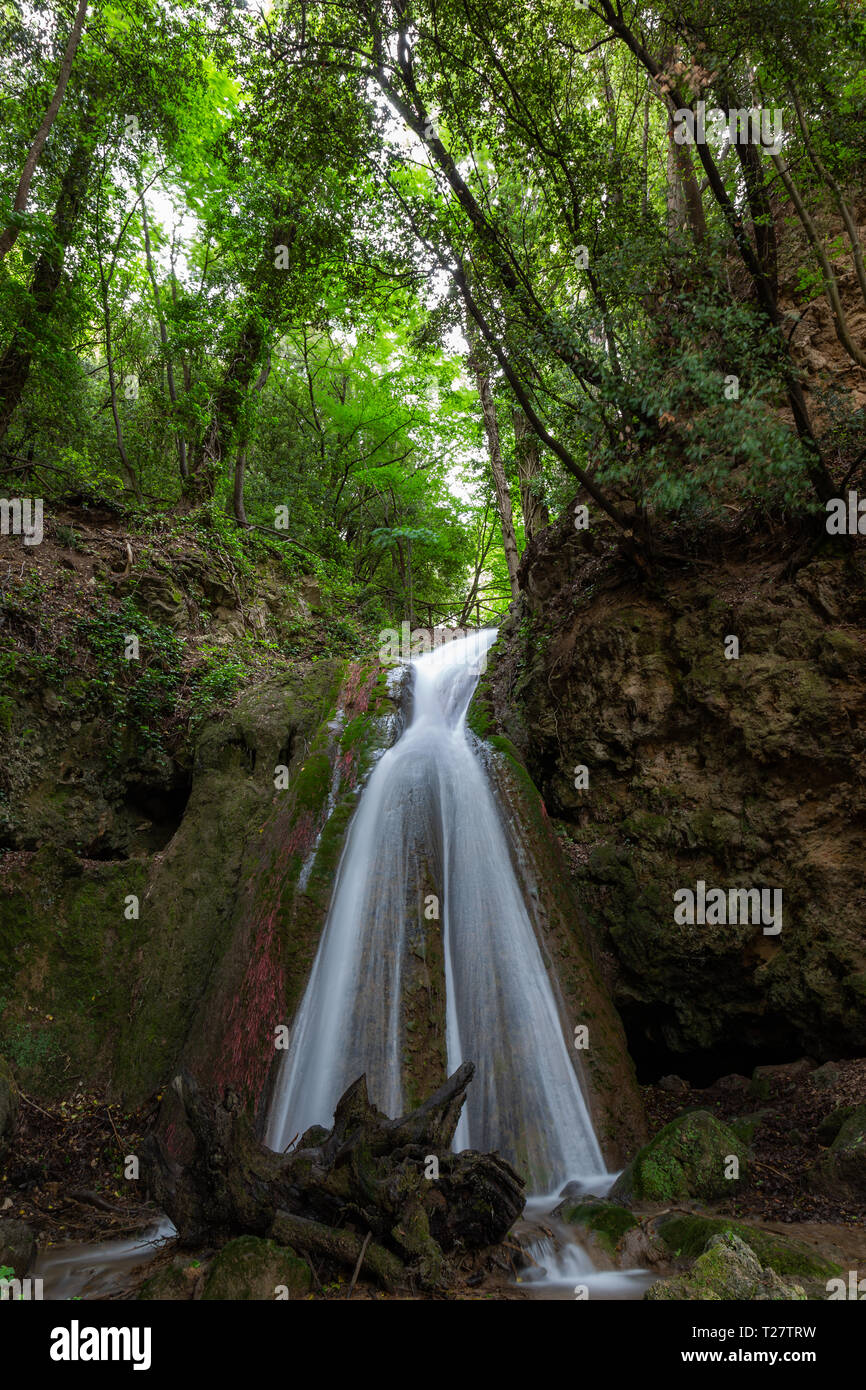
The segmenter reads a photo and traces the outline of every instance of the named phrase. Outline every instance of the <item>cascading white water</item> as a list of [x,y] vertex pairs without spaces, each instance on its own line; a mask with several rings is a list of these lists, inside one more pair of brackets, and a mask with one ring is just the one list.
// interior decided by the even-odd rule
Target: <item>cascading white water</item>
[[500,1151],[528,1178],[532,1192],[556,1192],[567,1179],[603,1173],[604,1165],[558,1012],[554,993],[512,864],[506,838],[484,768],[469,743],[465,715],[494,631],[484,631],[446,644],[415,661],[412,718],[400,739],[378,762],[365,788],[343,852],[330,909],[309,983],[298,1013],[271,1107],[265,1142],[279,1151],[312,1124],[328,1125],[342,1090],[366,1071],[370,1098],[389,1115],[401,1112],[402,1001],[412,912],[418,912],[418,863],[425,863],[441,889],[441,915],[445,963],[448,1071],[469,1059],[477,1065],[456,1138],[457,1147]]

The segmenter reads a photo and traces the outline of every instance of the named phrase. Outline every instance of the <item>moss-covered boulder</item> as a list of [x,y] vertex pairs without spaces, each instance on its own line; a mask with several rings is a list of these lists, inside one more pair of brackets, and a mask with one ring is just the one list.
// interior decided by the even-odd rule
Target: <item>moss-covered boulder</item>
[[171,1263],[159,1270],[144,1283],[138,1293],[138,1299],[144,1301],[187,1301],[193,1298],[198,1285],[204,1275],[199,1261],[176,1255]]
[[0,1267],[12,1268],[17,1279],[25,1277],[35,1256],[36,1248],[36,1238],[30,1227],[23,1221],[16,1219],[0,1219]]
[[832,1145],[843,1125],[860,1107],[851,1104],[837,1107],[822,1118],[817,1128],[817,1136],[820,1143],[825,1146]]
[[616,1181],[609,1196],[616,1202],[649,1201],[665,1202],[688,1197],[709,1200],[732,1194],[735,1177],[725,1175],[732,1171],[731,1158],[737,1159],[736,1171],[740,1177],[744,1175],[747,1163],[746,1146],[732,1130],[706,1111],[694,1111],[672,1120],[642,1148]]
[[11,1142],[17,1112],[18,1100],[17,1090],[11,1070],[4,1058],[0,1054],[0,1158],[4,1155]]
[[220,1251],[211,1264],[201,1296],[203,1300],[260,1301],[304,1298],[310,1291],[312,1276],[309,1266],[290,1249],[272,1241],[251,1236],[244,1236],[230,1242]]
[[727,1119],[726,1124],[746,1146],[751,1146],[757,1131],[760,1127],[773,1112],[768,1110],[764,1110]]
[[866,1105],[859,1105],[843,1121],[830,1147],[810,1172],[810,1184],[818,1190],[844,1200],[861,1202],[866,1196]]
[[772,1268],[763,1267],[753,1249],[731,1229],[711,1237],[704,1252],[697,1258],[688,1272],[671,1280],[658,1282],[645,1292],[644,1298],[653,1301],[697,1300],[704,1301],[741,1300],[804,1301],[807,1295],[801,1284],[784,1282]]
[[559,1210],[559,1214],[565,1222],[574,1227],[585,1237],[589,1237],[588,1243],[595,1243],[608,1255],[615,1259],[619,1252],[618,1248],[624,1235],[638,1224],[637,1219],[623,1206],[610,1202],[594,1200],[577,1203],[564,1203]]
[[817,1253],[801,1241],[727,1218],[712,1218],[699,1215],[672,1214],[663,1216],[654,1223],[654,1228],[670,1255],[677,1259],[693,1259],[700,1255],[713,1237],[728,1231],[736,1235],[750,1247],[765,1266],[770,1266],[781,1276],[800,1276],[805,1279],[825,1279],[836,1275],[841,1271],[836,1264]]

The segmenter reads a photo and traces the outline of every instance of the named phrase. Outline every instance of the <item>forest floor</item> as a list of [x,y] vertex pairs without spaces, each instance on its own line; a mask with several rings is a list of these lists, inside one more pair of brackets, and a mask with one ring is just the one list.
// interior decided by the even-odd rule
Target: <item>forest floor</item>
[[158,1097],[130,1115],[100,1094],[78,1089],[60,1101],[39,1104],[19,1091],[21,1101],[14,1145],[0,1169],[0,1207],[5,1214],[28,1222],[43,1248],[69,1240],[95,1243],[133,1234],[152,1224],[158,1212],[144,1197],[137,1182],[123,1177],[126,1157],[136,1154],[143,1135],[158,1111]]
[[724,1077],[702,1090],[676,1078],[665,1078],[666,1084],[643,1087],[651,1131],[655,1131],[684,1111],[698,1108],[708,1110],[722,1120],[758,1114],[762,1117],[753,1136],[748,1174],[738,1188],[738,1196],[730,1205],[730,1213],[741,1218],[780,1223],[803,1222],[831,1223],[846,1226],[866,1226],[866,1204],[848,1203],[810,1188],[809,1172],[827,1146],[821,1142],[818,1129],[822,1119],[841,1106],[863,1104],[866,1093],[866,1058],[831,1062],[820,1069],[820,1082],[813,1079],[817,1064],[804,1059],[787,1067],[766,1069],[765,1097],[756,1096],[754,1083],[741,1076]]

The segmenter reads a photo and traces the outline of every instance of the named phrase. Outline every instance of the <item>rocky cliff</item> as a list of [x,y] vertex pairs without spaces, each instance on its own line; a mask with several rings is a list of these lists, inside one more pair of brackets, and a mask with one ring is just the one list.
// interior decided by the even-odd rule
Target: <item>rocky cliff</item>
[[[705,527],[701,547],[687,552],[688,536],[668,538],[690,563],[665,566],[643,583],[617,562],[600,530],[576,531],[567,519],[543,532],[523,553],[520,596],[503,625],[478,702],[484,702],[493,726],[512,741],[540,790],[561,842],[643,1080],[674,1070],[706,1083],[721,1074],[807,1053],[816,1058],[853,1055],[866,1045],[866,970],[863,749],[866,706],[866,597],[863,553],[805,544],[793,565],[782,562],[792,543],[768,524],[764,536]],[[713,887],[782,890],[781,931],[751,922],[677,922],[674,893]]]

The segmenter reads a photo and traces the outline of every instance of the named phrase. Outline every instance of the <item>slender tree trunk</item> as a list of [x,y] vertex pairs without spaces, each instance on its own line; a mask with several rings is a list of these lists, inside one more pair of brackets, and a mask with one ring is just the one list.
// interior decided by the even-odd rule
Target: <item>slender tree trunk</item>
[[[249,526],[245,510],[244,499],[244,488],[249,430],[247,430],[237,452],[234,473],[232,501],[232,507],[236,519],[241,526]],[[266,362],[254,387],[254,392],[260,395],[269,377],[271,366],[271,353],[269,349]]]
[[246,515],[244,501],[244,484],[247,452],[245,447],[238,450],[235,463],[232,502],[234,515],[239,525],[246,527],[249,523]]
[[864,301],[866,301],[866,268],[864,262],[858,228],[849,206],[843,195],[840,185],[821,160],[810,137],[807,123],[797,91],[792,87],[790,93],[797,115],[806,150],[816,172],[831,190],[844,223],[852,249],[856,274]]
[[[84,25],[87,4],[87,0],[79,0],[78,8],[63,58],[54,95],[28,153],[20,178],[13,205],[13,213],[22,213],[26,208],[30,185],[37,163],[62,101]],[[19,228],[11,223],[0,235],[0,262],[4,259],[18,237]]]
[[641,194],[641,210],[644,217],[648,216],[649,204],[648,190],[649,180],[649,139],[650,117],[650,105],[651,97],[648,90],[644,99],[642,138]]
[[44,325],[52,315],[62,278],[66,249],[71,242],[76,221],[86,194],[92,158],[85,135],[74,148],[62,180],[53,220],[57,248],[47,248],[38,257],[31,283],[28,306],[0,362],[0,441],[4,440],[15,410],[21,399],[30,373],[34,344],[42,335]]
[[474,374],[483,416],[489,456],[501,526],[503,543],[512,596],[516,598],[519,591],[517,576],[519,560],[513,523],[511,497],[503,465],[498,424],[489,376],[481,360],[478,339],[473,327],[469,328],[470,349],[469,364]]
[[696,243],[700,244],[706,238],[707,230],[703,206],[688,146],[677,144],[674,138],[673,115],[669,113],[668,126],[667,186],[668,230],[670,237],[688,226]]
[[[176,389],[173,364],[168,351],[168,338],[166,322],[162,310],[159,290],[153,262],[146,205],[143,191],[140,184],[138,190],[141,203],[143,236],[147,269],[152,289],[155,309],[165,361],[168,392],[173,409],[177,406],[178,398]],[[178,452],[180,473],[182,478],[188,477],[188,468],[186,454],[186,444],[181,431],[176,431],[176,441]]]
[[533,481],[541,472],[537,439],[523,411],[514,407],[512,416],[515,438],[515,453],[521,496],[525,535],[528,543],[541,529],[549,525],[549,513],[544,500],[533,491]]
[[117,388],[111,328],[111,317],[107,283],[100,265],[102,306],[103,312],[105,346],[111,409],[114,422],[117,446],[123,473],[137,499],[141,501],[141,491],[138,481],[129,461],[124,439],[122,423],[119,411],[117,397]]
[[254,373],[261,359],[264,342],[264,332],[261,320],[251,312],[239,333],[235,348],[213,400],[208,423],[194,451],[189,474],[185,482],[185,497],[188,504],[206,501],[214,496],[221,466],[229,454],[236,436],[243,406]]

